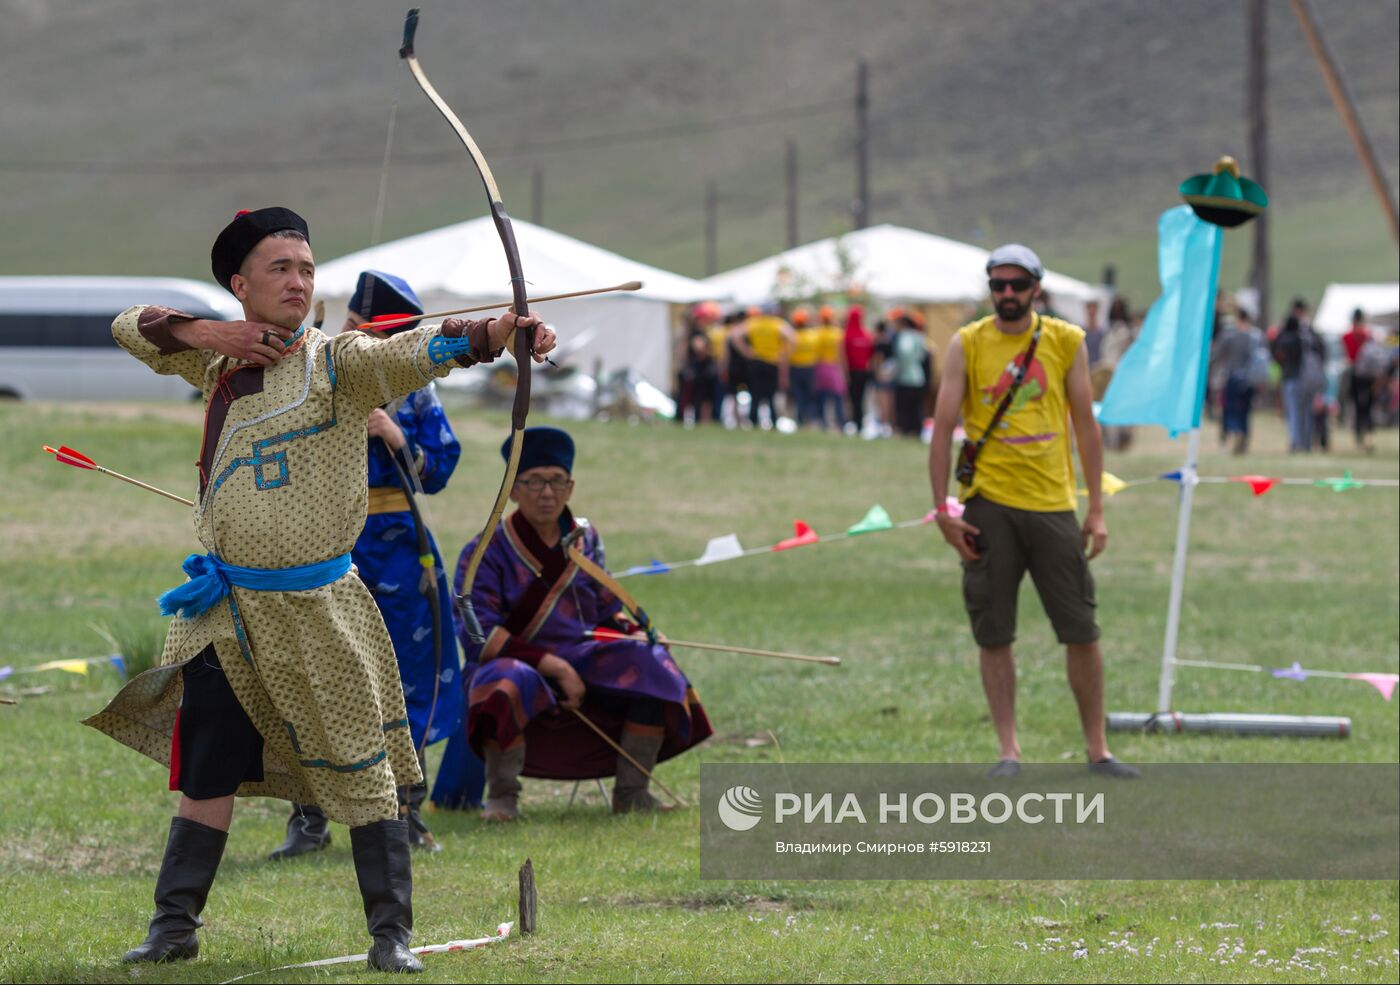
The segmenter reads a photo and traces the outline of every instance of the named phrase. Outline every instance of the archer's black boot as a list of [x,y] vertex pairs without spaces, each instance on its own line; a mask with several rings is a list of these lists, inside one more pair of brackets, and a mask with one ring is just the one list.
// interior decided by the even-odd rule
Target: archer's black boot
[[227,839],[227,833],[185,818],[175,817],[172,821],[164,857],[155,890],[156,913],[149,926],[147,938],[141,945],[125,954],[123,961],[128,963],[185,960],[195,958],[200,950],[196,930],[203,924],[199,918],[217,871]]
[[328,818],[318,806],[294,804],[287,824],[285,841],[268,856],[272,860],[284,860],[328,847],[331,842]]
[[395,820],[381,821],[350,829],[352,851],[359,887],[363,898],[368,930],[374,941],[368,953],[368,965],[371,970],[414,973],[423,971],[422,965],[409,949],[412,936],[412,874],[407,821]]

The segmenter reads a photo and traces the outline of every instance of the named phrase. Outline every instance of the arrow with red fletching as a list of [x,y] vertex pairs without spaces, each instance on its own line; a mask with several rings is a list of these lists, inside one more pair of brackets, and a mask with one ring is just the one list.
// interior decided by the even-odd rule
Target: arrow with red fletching
[[[378,331],[411,321],[426,321],[461,314],[512,307],[514,300],[504,300],[465,308],[421,314],[390,314],[377,316],[362,327]],[[526,298],[529,303],[554,301],[614,292],[630,292],[640,290],[643,286],[641,281],[631,281],[617,285],[551,295]]]
[[[688,641],[666,638],[660,641],[666,645],[691,649],[748,654],[773,658],[810,662],[836,666],[841,664],[840,658],[833,656],[817,656],[719,644]],[[621,640],[637,642],[648,642],[648,637],[644,635],[624,633],[604,628],[599,628],[592,630],[586,630],[583,635],[601,641],[614,641]]]
[[99,465],[89,457],[67,446],[61,446],[57,449],[43,445],[43,451],[52,454],[57,462],[80,469],[97,471],[146,490],[191,507],[196,504],[189,500]]

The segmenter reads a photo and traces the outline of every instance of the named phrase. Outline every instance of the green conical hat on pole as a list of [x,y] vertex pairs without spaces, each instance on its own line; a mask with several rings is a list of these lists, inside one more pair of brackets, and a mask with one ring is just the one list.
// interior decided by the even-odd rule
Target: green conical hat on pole
[[1182,197],[1200,219],[1222,227],[1236,227],[1249,221],[1268,208],[1268,197],[1260,185],[1241,174],[1237,161],[1226,155],[1217,162],[1212,172],[1194,175],[1182,182],[1178,189]]

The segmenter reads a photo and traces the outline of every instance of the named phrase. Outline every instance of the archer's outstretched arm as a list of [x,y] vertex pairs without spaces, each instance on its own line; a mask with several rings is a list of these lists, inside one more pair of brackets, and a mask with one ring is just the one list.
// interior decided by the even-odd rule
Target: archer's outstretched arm
[[406,395],[434,379],[446,376],[453,369],[493,361],[501,352],[514,329],[531,332],[537,361],[555,347],[554,333],[533,317],[518,318],[509,312],[499,318],[474,320],[449,318],[440,325],[421,327],[384,339],[361,332],[345,332],[331,339],[331,357],[338,384],[367,415],[373,408]]

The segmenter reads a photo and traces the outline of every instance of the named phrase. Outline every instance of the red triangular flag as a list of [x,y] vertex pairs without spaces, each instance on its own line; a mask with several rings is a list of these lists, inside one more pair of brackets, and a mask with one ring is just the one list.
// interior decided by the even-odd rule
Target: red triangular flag
[[808,524],[799,519],[794,519],[794,536],[779,542],[771,549],[775,551],[785,550],[818,542],[820,538]]
[[1276,478],[1259,475],[1246,475],[1242,476],[1231,477],[1229,481],[1246,483],[1250,486],[1255,497],[1261,496],[1267,492],[1280,481]]

